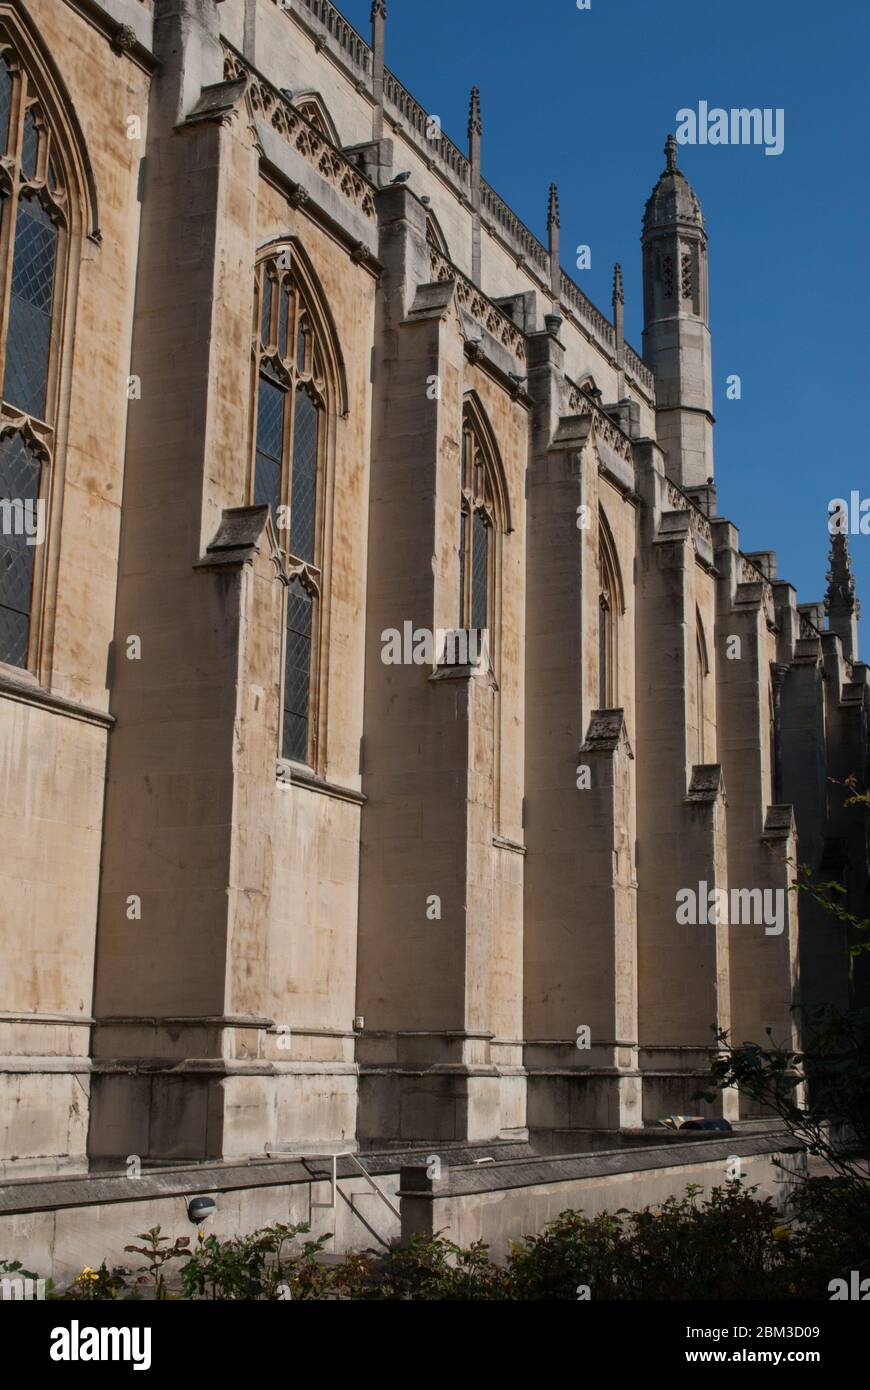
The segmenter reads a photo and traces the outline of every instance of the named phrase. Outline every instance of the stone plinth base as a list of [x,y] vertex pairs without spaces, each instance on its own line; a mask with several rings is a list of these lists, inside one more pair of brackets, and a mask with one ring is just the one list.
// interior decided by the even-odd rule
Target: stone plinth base
[[464,1067],[459,1066],[425,1069],[362,1067],[360,1077],[359,1142],[369,1147],[382,1143],[477,1143],[492,1140],[523,1141],[527,1136],[525,1121],[525,1076],[521,1068]]

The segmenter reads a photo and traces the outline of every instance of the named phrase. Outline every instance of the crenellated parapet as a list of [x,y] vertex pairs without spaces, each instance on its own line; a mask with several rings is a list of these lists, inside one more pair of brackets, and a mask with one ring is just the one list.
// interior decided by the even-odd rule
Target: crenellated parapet
[[[330,0],[296,0],[300,12],[316,22],[322,34],[326,35],[343,57],[363,73],[370,73],[372,64],[372,52],[370,47]],[[282,9],[288,9],[287,0],[273,0]]]

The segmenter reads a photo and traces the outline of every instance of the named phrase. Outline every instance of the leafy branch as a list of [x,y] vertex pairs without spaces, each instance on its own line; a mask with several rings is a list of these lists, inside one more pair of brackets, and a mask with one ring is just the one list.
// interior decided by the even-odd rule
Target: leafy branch
[[[862,918],[849,911],[841,900],[847,897],[847,889],[840,882],[833,880],[817,882],[809,866],[788,861],[795,868],[796,878],[789,891],[804,893],[851,932],[867,933],[867,940],[849,941],[848,950],[853,957],[870,952],[870,918]],[[853,774],[843,780],[829,779],[833,784],[846,789],[851,794],[842,802],[845,808],[860,806],[870,815],[870,792],[860,790],[857,777]]]

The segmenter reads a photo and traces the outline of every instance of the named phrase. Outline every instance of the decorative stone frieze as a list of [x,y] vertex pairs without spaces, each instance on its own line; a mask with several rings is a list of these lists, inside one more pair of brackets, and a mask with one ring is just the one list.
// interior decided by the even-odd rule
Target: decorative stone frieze
[[523,333],[506,314],[465,277],[450,261],[434,248],[430,246],[430,261],[433,278],[436,282],[455,281],[457,304],[477,323],[483,327],[520,361],[525,361],[526,353]]
[[224,71],[227,81],[244,80],[246,96],[253,115],[260,116],[324,178],[368,219],[375,220],[374,186],[363,176],[358,168],[284,98],[279,92],[253,73],[229,45],[224,44]]

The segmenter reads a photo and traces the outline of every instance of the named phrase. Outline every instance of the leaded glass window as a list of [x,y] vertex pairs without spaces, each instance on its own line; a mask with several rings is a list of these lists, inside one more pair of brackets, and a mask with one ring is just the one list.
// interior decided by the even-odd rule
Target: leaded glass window
[[287,604],[282,755],[288,759],[304,762],[308,760],[313,596],[305,589],[299,579],[293,578],[288,585]]
[[276,532],[279,528],[279,510],[281,503],[281,475],[283,446],[285,393],[264,373],[259,381],[254,500],[256,504],[269,504]]
[[39,500],[41,473],[41,462],[19,432],[0,439],[0,661],[19,667],[27,666],[29,643],[36,543],[39,533]]
[[291,303],[291,293],[289,284],[286,279],[282,285],[279,301],[278,336],[278,354],[281,359],[285,359],[287,355],[288,334]]
[[602,592],[599,596],[599,695],[598,700],[600,709],[607,709],[611,708],[610,689],[611,666],[610,655],[610,633],[612,618],[609,595]]
[[483,513],[475,510],[473,527],[471,628],[484,629],[488,627],[488,590],[489,576],[488,553],[489,524]]
[[292,475],[291,522],[290,548],[293,553],[309,563],[314,561],[319,422],[320,411],[305,385],[300,385],[296,392],[296,410]]
[[258,268],[257,289],[260,304],[254,321],[259,325],[255,345],[258,389],[256,406],[252,495],[255,503],[270,505],[286,587],[286,618],[281,756],[312,764],[316,757],[317,656],[322,583],[323,479],[328,390],[323,364],[327,357],[315,331],[305,278],[296,273],[292,250],[284,249],[267,258]]
[[612,709],[617,707],[619,694],[619,617],[624,608],[623,590],[617,554],[610,529],[601,511],[598,526],[599,602],[598,665],[599,709]]
[[[696,617],[695,695],[697,728],[696,749],[696,764],[703,765],[707,760],[705,755],[706,739],[707,702],[706,697],[707,690],[706,681],[709,670],[705,637],[699,612]],[[772,702],[769,709],[772,721]]]
[[10,404],[27,414],[43,420],[46,414],[46,397],[50,359],[53,293],[58,233],[53,221],[38,201],[22,196],[18,204],[9,302],[3,398]]
[[460,627],[464,625],[466,578],[466,557],[468,553],[468,542],[469,514],[463,509],[460,520],[460,542],[459,557],[460,579],[460,600],[459,604],[460,620]]
[[39,642],[35,605],[45,568],[44,541],[48,526],[42,510],[51,492],[59,341],[70,212],[63,149],[58,145],[24,58],[13,51],[0,31],[0,343],[0,642],[0,662],[20,667],[35,665]]
[[33,109],[29,108],[25,115],[22,140],[21,157],[21,166],[24,177],[29,180],[35,179],[37,170],[38,142],[38,133]]
[[260,326],[261,344],[267,348],[271,343],[271,328],[272,280],[267,272],[262,277],[261,296],[261,311]]
[[0,145],[5,151],[8,144],[9,123],[13,89],[11,75],[5,61],[0,58]]
[[491,652],[495,612],[495,586],[497,570],[496,537],[500,525],[496,478],[498,467],[491,439],[487,436],[477,412],[467,408],[463,424],[461,463],[461,501],[459,551],[459,627],[488,631]]

